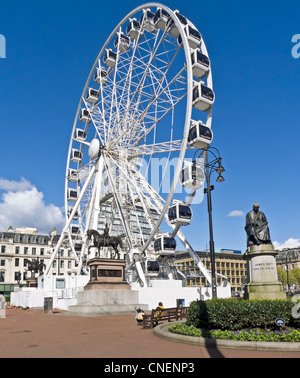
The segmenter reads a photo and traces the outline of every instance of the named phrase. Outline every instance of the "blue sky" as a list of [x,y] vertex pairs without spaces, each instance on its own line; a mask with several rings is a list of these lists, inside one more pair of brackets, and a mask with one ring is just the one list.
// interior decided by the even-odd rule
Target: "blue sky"
[[[163,2],[172,9],[178,9],[197,26],[205,41],[211,61],[216,99],[213,112],[214,146],[220,150],[226,170],[224,183],[216,184],[212,194],[215,247],[246,250],[245,216],[255,202],[259,202],[268,219],[272,241],[282,244],[289,240],[300,245],[300,206],[299,195],[300,179],[298,175],[300,124],[300,60],[292,56],[293,36],[300,33],[300,2],[294,1],[272,0],[244,2],[237,0],[223,1],[219,0],[203,1],[189,0]],[[1,166],[0,171],[0,225],[2,230],[10,226],[37,226],[40,230],[49,231],[54,226],[62,226],[60,210],[64,204],[64,179],[69,141],[75,114],[85,82],[96,57],[106,39],[120,20],[143,1],[110,1],[105,3],[98,1],[23,1],[17,0],[13,2],[0,2],[0,33],[6,39],[6,58],[0,59]],[[208,218],[205,202],[194,207],[194,220],[184,230],[195,249],[205,249],[208,245]],[[241,216],[229,216],[234,211]]]

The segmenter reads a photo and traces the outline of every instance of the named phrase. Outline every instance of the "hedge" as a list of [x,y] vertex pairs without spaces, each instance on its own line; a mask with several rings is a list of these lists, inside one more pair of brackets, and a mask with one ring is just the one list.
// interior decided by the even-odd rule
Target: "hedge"
[[192,325],[197,328],[229,330],[238,330],[250,328],[258,328],[267,329],[274,328],[275,324],[274,322],[276,318],[284,318],[287,327],[300,328],[300,318],[296,318],[292,316],[292,309],[295,303],[290,300],[251,300],[229,299],[213,299],[205,301],[199,300],[191,302],[188,310],[186,320],[187,326]]

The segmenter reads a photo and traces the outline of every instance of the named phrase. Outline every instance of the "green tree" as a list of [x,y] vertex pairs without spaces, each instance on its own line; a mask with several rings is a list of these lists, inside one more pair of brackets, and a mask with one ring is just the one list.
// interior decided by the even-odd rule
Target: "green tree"
[[286,285],[287,283],[287,275],[285,270],[284,270],[280,267],[277,268],[278,279],[282,284]]
[[300,285],[300,268],[294,268],[294,269],[290,271],[289,276],[290,284],[293,284]]

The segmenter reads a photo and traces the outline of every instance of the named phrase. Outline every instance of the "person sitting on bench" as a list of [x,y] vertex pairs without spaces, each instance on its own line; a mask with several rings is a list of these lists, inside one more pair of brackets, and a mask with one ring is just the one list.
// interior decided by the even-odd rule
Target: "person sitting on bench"
[[154,316],[156,320],[155,319],[155,324],[158,325],[158,321],[160,317],[165,315],[163,303],[161,302],[159,302],[158,306],[155,310],[155,314]]

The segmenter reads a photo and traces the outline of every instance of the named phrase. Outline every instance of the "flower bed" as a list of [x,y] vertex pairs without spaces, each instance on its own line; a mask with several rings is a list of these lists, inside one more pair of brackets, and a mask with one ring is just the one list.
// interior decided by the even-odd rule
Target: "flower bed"
[[173,333],[191,336],[207,338],[216,339],[230,340],[241,341],[261,341],[284,342],[300,342],[300,331],[296,329],[286,329],[281,332],[277,330],[271,331],[260,329],[247,329],[236,331],[213,329],[210,330],[198,328],[192,325],[188,325],[184,323],[180,323],[170,326],[169,331]]

